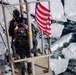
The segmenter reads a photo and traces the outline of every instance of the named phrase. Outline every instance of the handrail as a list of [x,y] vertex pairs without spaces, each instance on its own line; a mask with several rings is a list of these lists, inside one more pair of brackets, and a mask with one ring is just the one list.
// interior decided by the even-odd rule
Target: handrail
[[41,0],[37,0],[39,1],[34,1],[26,2],[18,3],[6,5],[3,6],[12,6],[19,5],[23,5],[33,3],[40,2],[51,1],[49,0],[43,0],[45,1]]
[[[35,60],[38,59],[51,56],[51,54],[47,55],[43,55],[35,57],[27,58],[16,60],[12,59],[13,63],[22,62],[23,61],[27,61],[30,62]],[[29,61],[29,60],[30,60],[31,61]]]
[[51,1],[49,0],[40,0],[36,1],[33,1],[27,2],[28,4],[33,3],[40,2]]
[[[14,63],[26,61],[27,62],[31,62],[32,66],[32,75],[37,75],[35,73],[35,69],[34,64],[35,60],[40,59],[45,57],[46,59],[46,57],[49,58],[50,58],[51,54],[47,54],[49,55],[43,55],[35,57],[27,58],[16,60],[15,61],[12,57],[11,61],[12,59],[12,66],[13,70],[12,68],[13,75],[15,75],[14,70]],[[50,66],[49,63],[48,64],[48,75],[50,71],[50,68],[49,70]],[[48,58],[48,62],[51,60],[49,60]],[[46,74],[46,73],[45,72],[45,74]],[[43,75],[44,75],[44,74],[43,73]]]

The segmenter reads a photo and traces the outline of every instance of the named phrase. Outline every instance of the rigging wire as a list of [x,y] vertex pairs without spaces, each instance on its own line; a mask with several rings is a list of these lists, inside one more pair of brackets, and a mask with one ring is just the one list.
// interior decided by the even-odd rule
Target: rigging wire
[[[19,24],[17,22],[14,16],[16,16],[14,13],[12,13],[12,10],[13,10],[12,7],[10,6],[10,8],[7,5],[5,5],[12,17],[15,21],[17,25]],[[6,0],[8,2],[8,4],[10,4],[8,0]],[[14,15],[14,16],[13,16]]]

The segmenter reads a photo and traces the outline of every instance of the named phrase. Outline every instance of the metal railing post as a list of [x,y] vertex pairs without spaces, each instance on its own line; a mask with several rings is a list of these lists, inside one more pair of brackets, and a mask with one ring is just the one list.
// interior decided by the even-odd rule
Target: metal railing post
[[[50,47],[49,45],[48,55],[49,53],[48,62],[48,68],[50,72],[50,59],[51,47],[51,38],[49,38],[50,44],[49,42]],[[48,1],[48,7],[50,11],[50,1]],[[50,32],[51,32],[51,31],[50,30]]]
[[15,73],[14,68],[14,62],[11,62],[12,71],[12,75],[16,75],[15,74],[14,71]]
[[26,4],[26,9],[27,15],[28,25],[28,29],[29,41],[30,53],[31,56],[31,50],[33,47],[32,34],[32,30],[31,23],[30,10],[30,6],[28,2],[26,1],[28,0],[24,0],[24,1]]
[[31,62],[32,66],[32,75],[35,75],[35,72],[34,61]]
[[42,50],[42,54],[44,54],[44,39],[43,32],[41,30],[42,35],[41,42]]
[[[8,30],[6,21],[5,10],[3,3],[3,0],[1,0],[2,2],[2,8],[4,20],[5,25],[6,35],[7,44],[9,52],[10,52],[10,45],[8,33]],[[12,71],[13,69],[12,64],[11,63],[13,62],[9,62],[11,65]],[[10,55],[10,59],[8,60],[12,59],[11,53]],[[13,75],[13,71],[12,74]]]
[[6,21],[5,11],[3,3],[3,1],[1,0],[2,2],[2,8],[4,20],[5,25],[4,23],[6,32],[6,37],[8,48],[10,51],[9,39],[7,26]]

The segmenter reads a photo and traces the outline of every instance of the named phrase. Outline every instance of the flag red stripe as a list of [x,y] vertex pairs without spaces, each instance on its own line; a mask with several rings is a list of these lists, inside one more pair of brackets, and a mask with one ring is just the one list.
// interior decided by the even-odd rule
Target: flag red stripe
[[51,28],[46,28],[46,30],[51,30]]

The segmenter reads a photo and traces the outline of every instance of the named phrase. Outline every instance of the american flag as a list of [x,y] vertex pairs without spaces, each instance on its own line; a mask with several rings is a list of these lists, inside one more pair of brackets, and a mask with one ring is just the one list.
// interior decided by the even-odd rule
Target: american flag
[[45,7],[39,2],[37,3],[36,4],[36,12],[35,10],[36,14],[36,21],[40,29],[49,37],[51,37],[51,23],[50,19],[51,21],[50,16],[50,10]]

